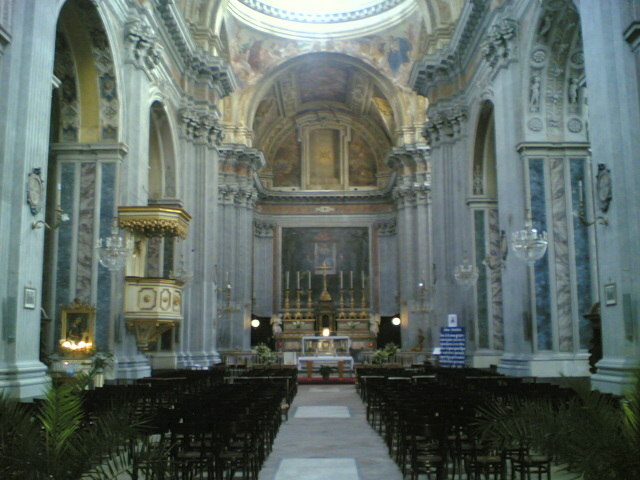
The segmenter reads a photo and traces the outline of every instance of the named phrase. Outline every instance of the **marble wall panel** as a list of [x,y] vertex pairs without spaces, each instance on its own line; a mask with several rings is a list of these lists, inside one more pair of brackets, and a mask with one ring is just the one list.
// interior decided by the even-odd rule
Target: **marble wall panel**
[[78,215],[78,229],[77,268],[76,297],[86,302],[90,302],[91,296],[94,247],[93,241],[95,210],[96,170],[96,163],[82,163],[80,166],[80,189]]
[[[591,296],[592,285],[591,284],[591,264],[589,244],[589,227],[582,225],[578,216],[573,216],[573,223],[574,236],[573,240],[575,253],[575,268],[576,272],[578,315],[580,342],[580,348],[588,348],[592,337],[592,330],[589,321],[582,316],[591,310],[593,300]],[[570,163],[570,171],[572,190],[572,210],[577,211],[579,207],[579,190],[578,186],[580,181],[586,186],[585,171],[585,159],[573,159]]]
[[573,350],[573,340],[571,294],[570,262],[569,253],[565,188],[565,178],[564,171],[565,163],[563,158],[552,158],[549,162],[550,169],[553,233],[553,241],[555,268],[555,286],[558,332],[558,347],[560,352],[568,352]]
[[[478,332],[477,346],[482,349],[486,349],[490,348],[489,315],[489,309],[488,304],[489,300],[488,289],[487,285],[488,281],[486,268],[478,269],[479,273],[479,277],[476,284],[477,296],[477,310]],[[485,238],[486,234],[485,221],[485,211],[477,210],[474,213],[475,239],[475,253],[476,259],[482,259],[486,258]]]
[[[537,350],[552,350],[552,324],[550,302],[550,292],[548,252],[535,265],[535,295],[537,339]],[[531,213],[534,227],[540,232],[547,231],[545,188],[544,159],[529,159],[530,193]]]
[[[501,351],[504,347],[504,331],[503,318],[502,295],[502,268],[498,267],[490,271],[491,309],[493,333],[493,348]],[[502,249],[499,225],[498,209],[490,209],[488,212],[488,223],[491,257],[502,260]]]
[[[99,348],[107,348],[108,344],[108,339],[109,323],[111,315],[111,288],[112,276],[109,270],[99,265],[97,276],[97,299],[96,322],[96,343]],[[110,235],[116,206],[115,191],[116,172],[117,168],[116,163],[101,163],[100,165],[102,174],[100,188],[101,192],[100,205],[100,219],[99,226],[101,239]]]

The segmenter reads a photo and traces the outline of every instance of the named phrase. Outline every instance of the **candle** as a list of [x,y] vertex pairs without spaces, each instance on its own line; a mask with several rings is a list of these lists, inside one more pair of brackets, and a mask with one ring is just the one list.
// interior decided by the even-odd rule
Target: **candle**
[[311,290],[311,271],[308,271],[308,290]]
[[340,289],[343,289],[343,271],[340,271]]
[[229,284],[229,273],[228,271],[226,272],[225,283],[228,284]]
[[350,288],[353,289],[353,271],[350,271]]
[[297,273],[297,289],[300,290],[300,273],[299,271],[295,272]]
[[286,286],[286,290],[289,290],[289,271],[287,271],[286,274],[286,280],[285,284]]
[[365,282],[364,271],[360,272],[362,273],[362,289],[366,288],[365,287]]

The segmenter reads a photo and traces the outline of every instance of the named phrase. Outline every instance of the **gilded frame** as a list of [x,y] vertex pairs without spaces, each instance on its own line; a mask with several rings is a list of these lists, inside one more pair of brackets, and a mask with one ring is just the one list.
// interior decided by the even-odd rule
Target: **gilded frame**
[[61,337],[62,341],[68,340],[77,344],[81,341],[88,343],[94,343],[95,329],[95,316],[96,306],[81,302],[77,299],[69,304],[61,307]]

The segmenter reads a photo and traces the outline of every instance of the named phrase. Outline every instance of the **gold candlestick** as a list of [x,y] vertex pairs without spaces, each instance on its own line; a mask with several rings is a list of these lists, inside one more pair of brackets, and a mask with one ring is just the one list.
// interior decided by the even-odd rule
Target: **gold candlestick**
[[310,289],[308,290],[307,307],[309,312],[308,314],[308,318],[313,318],[312,296],[312,290]]
[[289,293],[289,289],[285,290],[284,308],[284,312],[283,319],[290,319],[291,317],[290,310]]
[[361,304],[362,310],[360,316],[362,318],[368,318],[368,314],[366,310],[366,305],[365,290],[363,287],[362,291]]
[[349,315],[350,318],[355,318],[357,317],[355,309],[355,305],[354,298],[355,290],[351,289],[350,292],[350,301],[351,311]]
[[340,289],[340,297],[339,301],[340,307],[340,312],[338,318],[346,318],[345,310],[344,293],[344,289]]
[[297,319],[302,318],[301,311],[301,295],[302,291],[299,289],[297,290],[296,309],[295,318]]

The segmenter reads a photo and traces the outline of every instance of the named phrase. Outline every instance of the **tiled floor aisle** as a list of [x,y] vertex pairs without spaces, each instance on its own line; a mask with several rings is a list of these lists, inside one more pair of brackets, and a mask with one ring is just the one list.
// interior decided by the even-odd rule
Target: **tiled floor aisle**
[[323,386],[300,386],[289,415],[289,420],[283,424],[276,439],[273,450],[260,473],[259,480],[402,480],[401,472],[390,458],[385,444],[367,423],[364,407],[353,385],[345,386],[325,385]]
[[[401,472],[389,456],[386,445],[366,421],[365,409],[353,386],[327,386],[300,386],[289,415],[289,420],[283,423],[275,442],[273,450],[260,473],[259,480],[402,480]],[[559,472],[557,467],[553,467],[552,480],[575,480],[575,476]]]

